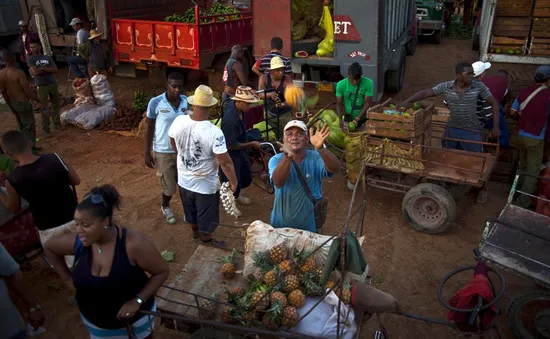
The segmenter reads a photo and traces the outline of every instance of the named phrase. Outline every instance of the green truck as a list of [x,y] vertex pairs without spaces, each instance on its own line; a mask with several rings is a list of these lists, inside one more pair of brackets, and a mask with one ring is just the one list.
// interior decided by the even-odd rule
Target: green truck
[[445,33],[445,30],[449,23],[450,16],[454,9],[454,4],[453,0],[416,0],[418,25],[418,35],[429,36],[432,43],[440,44]]

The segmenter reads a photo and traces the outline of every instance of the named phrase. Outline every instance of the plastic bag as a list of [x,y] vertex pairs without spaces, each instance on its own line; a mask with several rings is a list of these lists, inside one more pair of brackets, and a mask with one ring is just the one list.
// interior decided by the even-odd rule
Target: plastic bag
[[76,120],[77,117],[86,112],[96,109],[98,106],[93,103],[89,102],[85,102],[87,103],[82,104],[71,109],[65,112],[60,115],[60,118],[63,123],[66,123],[71,124],[76,126],[77,125]]
[[321,57],[325,56],[330,53],[334,53],[334,28],[332,19],[329,8],[328,6],[323,6],[323,14],[320,21],[320,26],[322,26],[326,32],[325,38],[318,44],[318,48],[316,54]]
[[114,96],[109,84],[106,76],[101,74],[95,74],[91,79],[91,83],[93,94],[95,98],[98,105],[101,106],[106,105],[111,106],[115,106]]
[[[314,261],[324,264],[328,255],[333,239],[323,245],[324,242],[332,237],[298,229],[288,228],[275,228],[259,220],[250,224],[247,230],[245,248],[243,276],[247,276],[254,273],[256,269],[253,258],[254,253],[267,250],[285,241],[288,248],[300,251],[309,251],[313,252],[317,247],[323,246],[313,254]],[[358,239],[360,246],[364,242],[364,236]]]
[[96,108],[86,112],[76,117],[75,121],[78,126],[88,130],[92,129],[100,125],[104,121],[112,118],[116,112],[116,108],[113,106],[106,105],[104,106],[100,106]]

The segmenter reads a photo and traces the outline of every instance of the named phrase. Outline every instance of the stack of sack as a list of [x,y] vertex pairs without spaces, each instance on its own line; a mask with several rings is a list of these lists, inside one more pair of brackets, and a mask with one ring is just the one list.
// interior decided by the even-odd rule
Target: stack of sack
[[106,76],[101,74],[96,74],[89,81],[88,79],[78,78],[73,81],[72,85],[76,98],[74,103],[75,107],[68,111],[61,114],[61,120],[65,123],[71,124],[89,130],[95,128],[105,121],[111,119],[114,115],[116,111],[114,96],[109,84]]

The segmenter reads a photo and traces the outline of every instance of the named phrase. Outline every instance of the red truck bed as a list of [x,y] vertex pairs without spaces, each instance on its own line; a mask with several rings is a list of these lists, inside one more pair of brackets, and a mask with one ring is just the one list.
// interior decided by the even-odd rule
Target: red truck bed
[[[229,19],[227,15],[199,16],[198,6],[195,6],[196,19],[195,23],[162,22],[166,12],[164,9],[152,10],[152,15],[143,20],[144,16],[140,15],[140,19],[114,17],[111,21],[111,29],[114,59],[120,62],[141,63],[157,63],[166,64],[171,67],[180,67],[198,70],[209,68],[217,55],[230,51],[233,45],[239,44],[249,47],[252,43],[252,12],[248,9],[242,9],[237,18],[221,21],[220,20]],[[199,23],[207,19],[208,23]],[[183,14],[183,10],[175,13]]]

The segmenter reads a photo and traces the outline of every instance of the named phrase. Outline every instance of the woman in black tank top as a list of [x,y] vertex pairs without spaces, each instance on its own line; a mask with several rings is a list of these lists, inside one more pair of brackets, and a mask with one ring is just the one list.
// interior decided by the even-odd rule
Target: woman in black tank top
[[[120,202],[119,194],[113,186],[105,185],[91,190],[77,207],[75,213],[75,221],[77,233],[68,233],[51,239],[45,245],[45,252],[48,259],[65,281],[70,285],[71,279],[76,292],[76,298],[83,322],[90,332],[90,338],[119,338],[126,335],[126,325],[128,321],[132,324],[134,337],[138,339],[150,338],[154,322],[152,317],[143,315],[139,310],[156,311],[154,294],[167,278],[169,273],[168,266],[150,240],[140,233],[117,226],[113,222],[113,208],[119,208]],[[63,256],[69,254],[75,254],[75,262],[72,273],[66,265]]]

